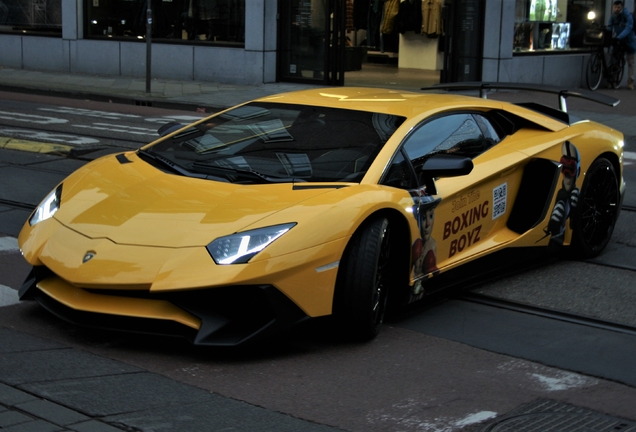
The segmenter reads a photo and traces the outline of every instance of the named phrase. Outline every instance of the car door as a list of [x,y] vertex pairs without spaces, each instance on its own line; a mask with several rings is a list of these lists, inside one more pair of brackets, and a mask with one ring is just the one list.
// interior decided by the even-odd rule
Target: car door
[[[513,233],[507,236],[506,221],[510,212],[511,190],[518,189],[526,156],[508,149],[497,150],[497,144],[501,142],[505,135],[487,113],[467,111],[448,113],[423,121],[407,135],[382,184],[408,189],[414,201],[413,214],[421,235],[414,240],[412,247],[412,276],[414,283],[414,300],[428,288],[424,281],[515,238]],[[468,176],[435,180],[437,192],[433,195],[426,190],[425,179],[417,176],[422,166],[430,157],[437,154],[456,155],[473,159],[474,169]]]

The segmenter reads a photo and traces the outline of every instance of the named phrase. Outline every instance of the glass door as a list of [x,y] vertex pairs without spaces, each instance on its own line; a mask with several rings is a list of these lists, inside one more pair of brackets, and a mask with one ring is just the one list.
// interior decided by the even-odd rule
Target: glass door
[[333,85],[344,85],[345,12],[345,0],[279,0],[279,13],[278,76],[278,81],[299,82]]
[[482,57],[482,46],[484,38],[484,30],[483,25],[485,13],[485,0],[456,0],[446,3],[443,10],[445,26],[444,66],[440,78],[442,83],[477,81],[481,81]]

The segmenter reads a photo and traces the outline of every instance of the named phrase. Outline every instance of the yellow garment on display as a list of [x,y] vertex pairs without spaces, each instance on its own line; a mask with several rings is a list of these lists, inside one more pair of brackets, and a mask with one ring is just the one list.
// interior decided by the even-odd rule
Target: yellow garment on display
[[395,26],[395,22],[399,11],[400,0],[388,0],[385,4],[384,13],[381,26],[381,33],[386,34],[392,34]]
[[422,0],[422,26],[421,30],[422,34],[431,35],[442,35],[442,4],[441,0]]

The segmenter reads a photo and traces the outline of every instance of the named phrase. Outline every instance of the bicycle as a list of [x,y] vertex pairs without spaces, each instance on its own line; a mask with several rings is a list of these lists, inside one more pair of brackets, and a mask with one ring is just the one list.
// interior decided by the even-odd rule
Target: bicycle
[[[587,85],[590,90],[596,90],[599,86],[603,78],[607,81],[608,85],[615,89],[619,88],[620,84],[622,80],[626,61],[624,48],[621,43],[615,43],[611,36],[612,34],[610,30],[596,29],[587,29],[585,36],[585,43],[589,45],[596,46],[596,52],[593,51],[588,61],[586,72],[586,77]],[[607,47],[609,52],[604,51]]]

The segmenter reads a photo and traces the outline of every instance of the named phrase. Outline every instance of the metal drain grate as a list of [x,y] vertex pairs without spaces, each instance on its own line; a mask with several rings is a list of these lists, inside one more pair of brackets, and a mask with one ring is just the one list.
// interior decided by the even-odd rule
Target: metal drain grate
[[609,416],[587,409],[552,400],[541,399],[521,406],[512,411],[481,425],[465,430],[479,432],[636,432],[636,422]]

